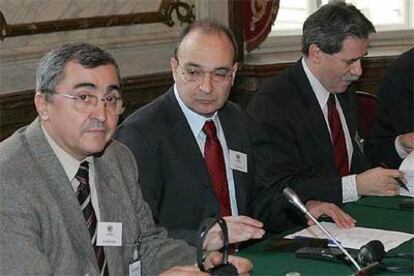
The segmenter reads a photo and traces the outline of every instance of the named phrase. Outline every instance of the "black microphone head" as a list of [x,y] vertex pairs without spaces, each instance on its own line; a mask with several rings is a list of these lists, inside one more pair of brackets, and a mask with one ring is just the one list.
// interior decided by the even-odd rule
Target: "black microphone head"
[[385,255],[385,250],[384,246],[382,242],[378,240],[372,240],[365,245],[361,247],[358,256],[358,262],[362,265],[367,265],[381,260]]

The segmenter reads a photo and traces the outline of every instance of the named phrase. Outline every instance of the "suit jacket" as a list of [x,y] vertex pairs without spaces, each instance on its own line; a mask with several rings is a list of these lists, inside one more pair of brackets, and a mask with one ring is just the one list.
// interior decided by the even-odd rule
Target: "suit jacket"
[[[188,123],[174,95],[173,86],[166,93],[128,117],[117,130],[116,139],[128,146],[134,155],[140,170],[140,182],[145,200],[149,203],[155,222],[168,229],[170,236],[184,239],[191,244],[195,244],[196,232],[203,219],[219,214],[219,202],[213,191],[211,181],[201,152]],[[218,114],[229,149],[238,151],[247,154],[249,172],[254,170],[252,160],[247,118],[241,110],[233,103],[227,102]],[[249,174],[233,170],[237,202],[239,214],[248,214],[248,206],[253,177]]]
[[[248,112],[260,127],[260,134],[255,142],[257,153],[256,168],[260,192],[255,202],[255,209],[256,215],[269,225],[277,223],[284,223],[287,227],[302,222],[302,214],[298,217],[282,196],[283,189],[288,186],[294,189],[304,201],[312,199],[337,203],[342,202],[342,195],[341,178],[336,171],[332,144],[329,131],[320,106],[302,67],[301,59],[295,64],[287,69],[280,75],[270,80],[252,100],[249,104]],[[358,173],[368,168],[369,165],[361,150],[362,147],[357,129],[357,123],[354,98],[354,91],[351,87],[346,93],[337,94],[346,119],[354,149],[350,169],[351,173]],[[279,209],[281,212],[270,212],[270,209]]]
[[399,135],[414,131],[414,80],[413,76],[414,52],[414,48],[411,48],[395,60],[388,70],[378,93],[378,107],[376,116],[374,122],[372,133],[367,145],[367,153],[373,164],[378,165],[384,163],[389,167],[394,168],[398,168],[402,161],[395,149],[394,140]]
[[[65,275],[97,275],[99,271],[91,243],[89,233],[78,200],[62,166],[44,136],[37,118],[32,124],[19,130],[9,138],[0,144],[0,249],[0,275],[48,275],[52,274]],[[174,265],[195,263],[195,250],[181,241],[168,240],[166,231],[155,227],[149,208],[143,199],[137,182],[138,174],[132,155],[125,147],[113,141],[100,156],[95,156],[96,186],[102,222],[122,222],[122,245],[132,244],[140,233],[145,233],[141,249],[143,270],[143,274],[153,275]],[[128,262],[132,256],[134,247],[130,246],[104,248],[110,275],[123,275],[128,273]]]

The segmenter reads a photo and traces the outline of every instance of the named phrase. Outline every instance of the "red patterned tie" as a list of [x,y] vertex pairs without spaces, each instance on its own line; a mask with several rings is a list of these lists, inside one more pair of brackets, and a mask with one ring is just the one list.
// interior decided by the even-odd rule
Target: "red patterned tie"
[[78,172],[76,173],[75,178],[79,181],[79,185],[76,192],[77,197],[81,206],[84,217],[90,234],[93,247],[97,260],[101,273],[101,275],[108,275],[108,269],[106,263],[105,257],[104,250],[102,246],[96,246],[96,240],[97,236],[96,229],[97,221],[93,206],[91,201],[89,181],[89,170],[88,161],[83,161],[80,165]]
[[349,175],[349,168],[347,150],[344,132],[342,126],[337,108],[336,107],[334,94],[331,93],[328,100],[328,120],[331,132],[331,137],[334,148],[335,161],[337,170],[341,176]]
[[204,150],[204,156],[208,171],[212,181],[214,191],[220,203],[220,216],[231,216],[231,211],[229,195],[224,158],[222,148],[216,134],[216,128],[213,121],[209,120],[204,124],[203,130],[206,135],[206,140]]

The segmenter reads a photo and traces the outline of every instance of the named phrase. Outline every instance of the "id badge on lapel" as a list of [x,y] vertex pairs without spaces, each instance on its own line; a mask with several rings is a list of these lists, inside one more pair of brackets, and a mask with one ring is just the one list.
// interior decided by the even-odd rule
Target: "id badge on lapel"
[[135,247],[134,248],[133,254],[129,262],[129,276],[141,276],[141,269],[142,271],[141,265],[141,261],[140,250],[142,239],[142,234],[140,233],[134,244],[130,245],[131,246]]

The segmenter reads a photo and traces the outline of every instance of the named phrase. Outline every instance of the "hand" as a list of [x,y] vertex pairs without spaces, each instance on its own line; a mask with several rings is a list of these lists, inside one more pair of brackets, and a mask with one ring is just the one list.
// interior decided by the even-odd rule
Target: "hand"
[[[264,223],[249,217],[245,216],[228,216],[223,218],[227,224],[228,231],[229,237],[229,243],[236,243],[244,241],[251,239],[258,239],[262,238],[265,232],[262,228]],[[207,251],[212,251],[217,250],[223,247],[224,243],[223,236],[221,229],[217,223],[208,232],[203,245],[203,249]]]
[[160,276],[208,276],[209,274],[205,272],[201,272],[198,267],[194,266],[176,266],[160,274]]
[[[247,259],[246,258],[229,255],[228,258],[228,262],[236,267],[237,270],[239,275],[249,275],[249,273],[252,269],[253,268],[253,264]],[[206,257],[204,264],[206,269],[209,269],[213,267],[222,263],[222,254],[216,251],[211,253]]]
[[398,141],[403,148],[408,153],[412,152],[414,149],[414,132],[404,134],[400,135],[399,134]]
[[388,169],[377,167],[378,168],[371,169],[357,175],[356,178],[357,190],[359,195],[387,196],[394,196],[399,194],[400,187],[395,178],[404,178],[404,173],[398,170]]
[[[356,220],[346,213],[342,211],[339,207],[332,203],[322,202],[313,200],[309,200],[306,204],[306,206],[309,211],[315,218],[319,218],[321,215],[325,215],[333,219],[333,220],[338,227],[345,228],[350,228],[355,226]],[[311,219],[308,219],[308,225],[312,225],[315,224]]]

